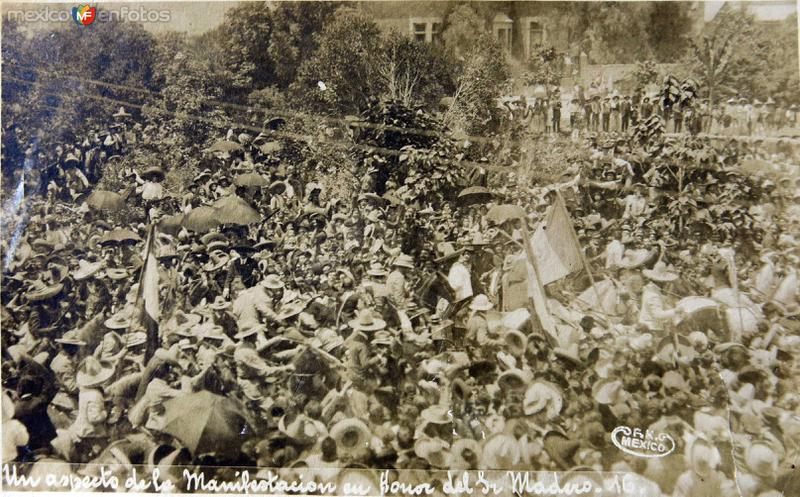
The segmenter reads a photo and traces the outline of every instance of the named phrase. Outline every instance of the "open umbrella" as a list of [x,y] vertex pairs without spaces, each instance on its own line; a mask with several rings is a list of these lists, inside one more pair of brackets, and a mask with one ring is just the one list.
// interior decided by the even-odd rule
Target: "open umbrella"
[[486,215],[487,220],[491,221],[497,224],[501,224],[511,219],[525,218],[525,211],[520,206],[509,204],[502,204],[500,205],[496,205],[489,209]]
[[282,150],[282,143],[274,141],[269,141],[257,146],[258,148],[263,154],[269,154],[278,152]]
[[182,222],[184,227],[189,230],[196,232],[204,233],[209,231],[214,228],[218,227],[221,223],[218,219],[218,212],[214,207],[208,206],[201,206],[191,210],[188,214],[185,215]]
[[244,225],[256,223],[262,221],[262,216],[249,204],[241,198],[235,195],[229,195],[218,200],[213,205],[217,212],[217,219],[222,224],[227,224]]
[[103,190],[95,190],[87,197],[86,201],[89,206],[96,209],[101,210],[117,211],[122,209],[125,204],[125,199],[119,194],[114,192]]
[[493,193],[485,187],[473,186],[464,189],[459,193],[457,201],[461,205],[470,205],[482,203],[485,203],[491,200]]
[[205,390],[169,400],[164,404],[165,412],[164,416],[165,422],[163,431],[175,437],[195,456],[203,454],[219,454],[234,455],[240,448],[243,440],[252,430],[240,405],[233,398],[220,396]]
[[142,240],[138,234],[128,229],[121,228],[117,228],[104,234],[99,243],[102,245],[110,245],[120,243],[135,243]]
[[207,149],[207,151],[212,152],[230,152],[236,150],[242,150],[243,148],[240,144],[232,141],[226,140],[222,140],[215,142],[212,146]]
[[686,311],[686,316],[679,325],[681,329],[690,330],[713,330],[719,332],[723,330],[723,322],[719,303],[709,298],[697,296],[692,296],[681,299],[676,306]]
[[163,217],[158,223],[158,227],[159,231],[165,233],[173,235],[177,235],[183,225],[185,214],[176,214]]
[[247,173],[238,175],[234,179],[234,183],[239,186],[258,187],[262,187],[268,185],[269,183],[263,176],[257,173]]
[[538,85],[536,86],[535,86],[532,92],[532,96],[538,98],[546,98],[547,96],[547,89],[542,85]]

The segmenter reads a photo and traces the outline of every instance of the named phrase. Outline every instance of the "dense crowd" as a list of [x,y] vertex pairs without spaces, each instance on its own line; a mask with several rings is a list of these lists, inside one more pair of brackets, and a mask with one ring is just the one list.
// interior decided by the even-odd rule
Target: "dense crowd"
[[742,136],[761,136],[796,128],[798,124],[798,104],[780,104],[771,98],[763,102],[758,99],[737,98],[733,97],[712,106],[708,98],[692,99],[676,104],[667,104],[660,93],[641,93],[623,94],[617,91],[591,91],[577,92],[563,99],[559,90],[550,96],[542,95],[537,97],[513,96],[504,97],[498,101],[498,106],[508,113],[509,118],[523,121],[533,133],[559,133],[563,130],[577,135],[589,133],[625,133],[631,128],[655,115],[660,116],[664,121],[668,132],[676,133]]
[[[27,185],[21,198],[7,198],[3,223],[3,462],[28,462],[27,472],[47,471],[57,461],[70,461],[78,474],[93,474],[101,463],[126,471],[135,463],[157,467],[179,479],[178,464],[195,465],[224,476],[236,466],[305,468],[307,478],[329,481],[348,477],[345,468],[554,470],[567,472],[561,481],[603,480],[605,471],[634,473],[641,496],[796,495],[800,490],[795,463],[800,452],[797,240],[797,175],[770,180],[772,195],[753,200],[752,215],[776,236],[752,241],[759,253],[745,262],[727,246],[707,240],[682,240],[647,230],[658,179],[614,156],[619,148],[591,143],[593,158],[617,165],[615,174],[550,185],[521,184],[508,173],[495,189],[419,205],[406,182],[389,177],[384,195],[376,195],[377,169],[365,172],[355,198],[336,198],[303,168],[271,159],[276,141],[267,131],[256,136],[232,131],[205,154],[208,166],[179,192],[166,192],[162,184],[168,164],[149,164],[119,171],[131,187],[117,196],[93,188],[115,161],[161,132],[157,123],[135,124],[122,108],[108,129],[51,149],[20,147],[21,162],[5,178]],[[560,186],[588,254],[596,282],[592,287],[584,271],[548,285],[546,303],[556,327],[546,332],[528,300],[523,231],[535,228]],[[677,444],[674,453],[664,458],[637,458],[615,448],[608,435],[620,425],[669,434]],[[157,335],[139,313],[149,225],[154,224],[160,308]],[[577,109],[602,109],[574,120],[586,127],[606,126],[603,109],[615,109],[607,126],[624,130],[621,98],[615,97]],[[142,214],[122,223],[111,213],[125,208]],[[506,203],[524,209],[525,217],[501,214]],[[796,164],[796,157],[766,158]]]

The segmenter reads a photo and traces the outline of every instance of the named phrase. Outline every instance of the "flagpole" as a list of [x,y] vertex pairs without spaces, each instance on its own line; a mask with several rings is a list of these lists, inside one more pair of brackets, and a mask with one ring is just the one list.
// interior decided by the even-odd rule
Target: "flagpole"
[[[144,289],[143,288],[144,276],[148,266],[148,262],[153,249],[155,225],[151,223],[148,229],[148,237],[145,254],[142,267],[140,271],[135,307],[139,310],[138,314],[141,323],[142,315],[147,312],[144,306],[140,307]],[[151,326],[146,326],[147,338],[144,357],[144,363],[146,364],[154,354],[156,348],[157,336],[152,336]]]
[[[601,298],[591,271],[588,261],[582,248],[572,223],[571,217],[567,214],[567,218],[569,222],[569,231],[572,239],[579,252],[583,267],[587,273],[591,284],[597,298],[597,304],[600,305]],[[556,189],[555,191],[557,198],[566,212],[566,205],[560,190]]]
[[[545,330],[548,341],[551,345],[555,345],[554,341],[557,335],[548,307],[544,286],[541,281],[540,272],[536,258],[531,247],[530,236],[527,226],[527,221],[523,216],[520,219],[524,243],[523,244],[528,261],[533,269],[537,295],[532,298],[529,297],[529,301],[533,300],[533,309],[538,318],[541,327]],[[530,279],[529,273],[526,269],[526,277]]]

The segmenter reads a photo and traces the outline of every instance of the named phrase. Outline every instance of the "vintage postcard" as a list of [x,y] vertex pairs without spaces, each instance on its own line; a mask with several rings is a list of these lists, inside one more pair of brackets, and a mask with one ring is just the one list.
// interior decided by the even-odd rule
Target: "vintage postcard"
[[76,492],[378,496],[800,497],[800,152],[798,22],[796,2],[341,1],[115,2],[92,3],[2,2],[2,216],[0,220],[3,492]]

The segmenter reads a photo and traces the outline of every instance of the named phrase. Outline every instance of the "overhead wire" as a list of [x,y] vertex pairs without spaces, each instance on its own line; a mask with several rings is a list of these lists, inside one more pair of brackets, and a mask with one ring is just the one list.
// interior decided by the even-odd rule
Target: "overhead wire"
[[[384,124],[372,123],[357,120],[345,119],[296,111],[290,111],[254,105],[245,105],[209,98],[201,100],[213,106],[248,112],[256,111],[274,117],[311,119],[320,122],[342,126],[393,132],[439,138],[454,139],[450,134],[433,130],[410,127],[403,127]],[[159,92],[145,88],[126,85],[109,83],[104,81],[66,74],[58,75],[58,70],[38,68],[16,62],[5,62],[6,65],[21,67],[38,74],[55,74],[55,78],[63,78],[79,81],[97,86],[102,86],[116,90],[137,92],[160,98],[166,98]],[[465,134],[458,136],[458,140],[467,140],[471,142],[495,145],[499,145],[496,138]]]
[[[264,128],[242,123],[235,122],[230,120],[225,124],[213,119],[188,113],[172,111],[155,107],[153,108],[158,112],[180,118],[186,118],[208,124],[218,129],[235,128],[260,133],[265,132]],[[324,140],[324,144],[343,149],[355,149],[371,154],[377,153],[381,155],[397,157],[409,155],[410,151],[403,151],[339,140]],[[438,157],[431,154],[431,160],[444,164],[454,164],[496,172],[511,172],[509,167],[464,160],[460,161]],[[99,101],[141,110],[145,109],[146,105],[99,95],[82,92],[76,98],[87,98]],[[314,139],[307,135],[285,131],[276,130],[267,132],[269,136],[281,137],[304,142],[309,144],[314,143]],[[46,87],[45,83],[29,81],[11,76],[5,76],[4,79],[18,83],[39,87]],[[46,91],[40,93],[44,95],[63,99],[63,95]],[[418,152],[435,152],[429,149],[417,149]]]

